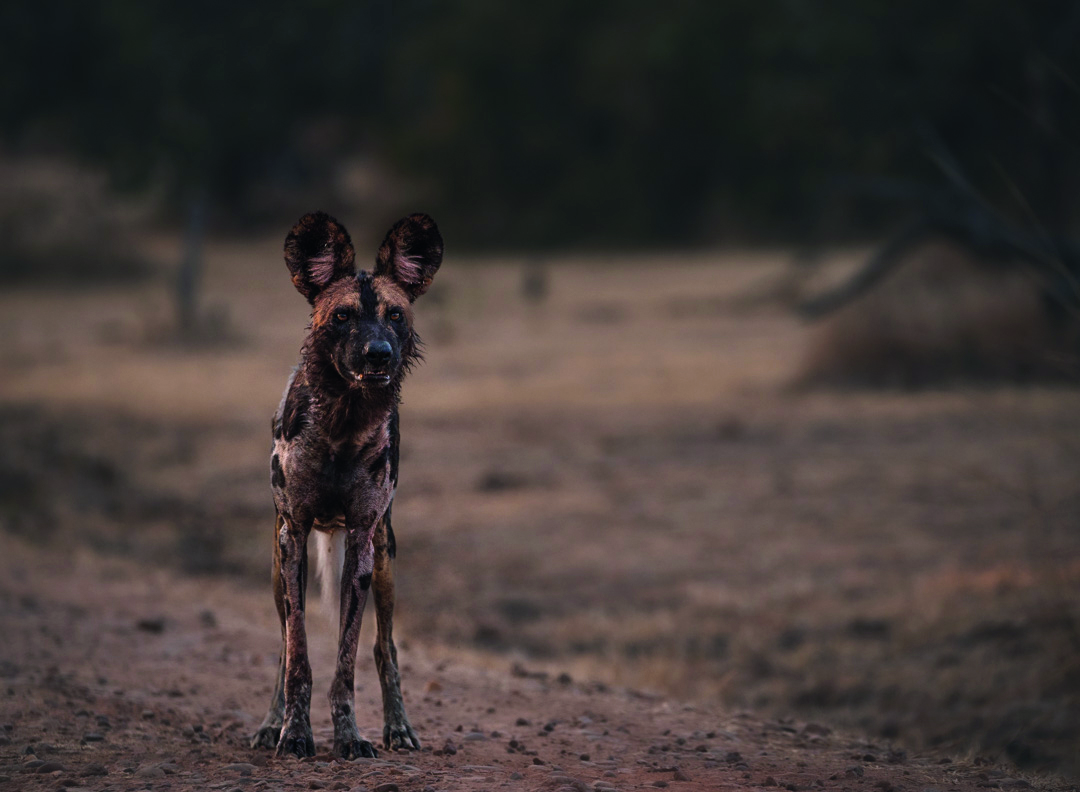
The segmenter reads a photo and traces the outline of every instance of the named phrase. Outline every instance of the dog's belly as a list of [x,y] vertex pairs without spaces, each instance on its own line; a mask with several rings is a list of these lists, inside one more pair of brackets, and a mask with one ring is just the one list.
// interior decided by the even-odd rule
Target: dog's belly
[[313,524],[313,529],[331,534],[337,531],[345,531],[345,519],[344,514],[339,514],[335,517],[324,519],[316,519]]

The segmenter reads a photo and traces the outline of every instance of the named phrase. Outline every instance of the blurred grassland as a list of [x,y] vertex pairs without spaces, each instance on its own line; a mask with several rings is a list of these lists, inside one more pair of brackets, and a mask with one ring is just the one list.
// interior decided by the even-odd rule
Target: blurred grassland
[[[496,663],[537,668],[855,728],[904,748],[1005,758],[1024,767],[1075,773],[1080,717],[1080,530],[1079,444],[1074,387],[1000,384],[911,390],[808,388],[798,382],[818,343],[778,297],[789,271],[786,253],[734,250],[718,253],[481,259],[451,255],[416,314],[428,357],[407,382],[403,412],[402,478],[394,513],[399,545],[399,616],[406,640]],[[269,421],[303,336],[307,306],[289,283],[277,240],[214,242],[207,250],[205,301],[228,317],[230,343],[210,347],[175,344],[159,331],[173,320],[168,290],[160,278],[81,289],[37,287],[0,294],[0,516],[4,527],[59,555],[86,546],[204,575],[228,575],[267,589],[272,511],[268,485]],[[179,258],[177,238],[144,236],[138,249],[151,265]],[[861,261],[861,250],[831,254],[825,273],[834,278]]]

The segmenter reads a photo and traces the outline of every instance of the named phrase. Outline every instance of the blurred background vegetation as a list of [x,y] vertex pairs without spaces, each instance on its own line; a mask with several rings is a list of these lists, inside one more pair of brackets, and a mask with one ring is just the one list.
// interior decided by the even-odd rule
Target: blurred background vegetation
[[858,187],[868,180],[901,179],[930,185],[942,183],[941,163],[927,153],[928,136],[953,154],[966,179],[1002,211],[1064,234],[1077,221],[1080,117],[1080,5],[1062,0],[1033,3],[987,0],[887,2],[844,0],[824,5],[788,0],[654,3],[639,0],[521,4],[419,0],[247,4],[112,1],[9,3],[0,8],[0,132],[7,157],[75,155],[106,172],[110,187],[153,197],[163,216],[188,222],[193,206],[205,206],[211,228],[230,230],[280,225],[311,205],[377,207],[388,217],[420,205],[454,228],[455,247],[488,248],[688,245],[865,238],[895,223],[896,207],[867,200]]

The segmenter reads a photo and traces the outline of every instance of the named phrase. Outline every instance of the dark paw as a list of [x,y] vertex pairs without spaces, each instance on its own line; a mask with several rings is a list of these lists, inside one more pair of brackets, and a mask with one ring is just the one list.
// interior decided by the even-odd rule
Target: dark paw
[[274,749],[278,743],[281,732],[281,723],[277,724],[265,724],[261,726],[251,739],[250,745],[251,749],[264,748]]
[[309,725],[305,724],[301,726],[288,727],[283,730],[276,749],[276,756],[280,757],[291,756],[302,758],[314,756],[315,752],[313,736]]
[[395,722],[389,722],[384,726],[383,739],[384,747],[388,750],[420,750],[421,745],[413,729],[406,719],[402,719]]
[[339,740],[335,739],[334,751],[334,755],[344,760],[349,761],[360,758],[377,758],[377,752],[373,745],[368,741],[358,737],[348,738],[349,739]]

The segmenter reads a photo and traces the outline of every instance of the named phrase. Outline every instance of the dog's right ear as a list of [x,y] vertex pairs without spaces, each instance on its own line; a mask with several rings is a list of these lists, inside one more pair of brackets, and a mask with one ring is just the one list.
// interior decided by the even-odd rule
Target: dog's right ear
[[284,256],[294,284],[310,303],[331,283],[339,279],[355,275],[354,262],[354,250],[348,233],[338,221],[324,212],[319,211],[307,214],[295,225],[286,238],[284,248]]

